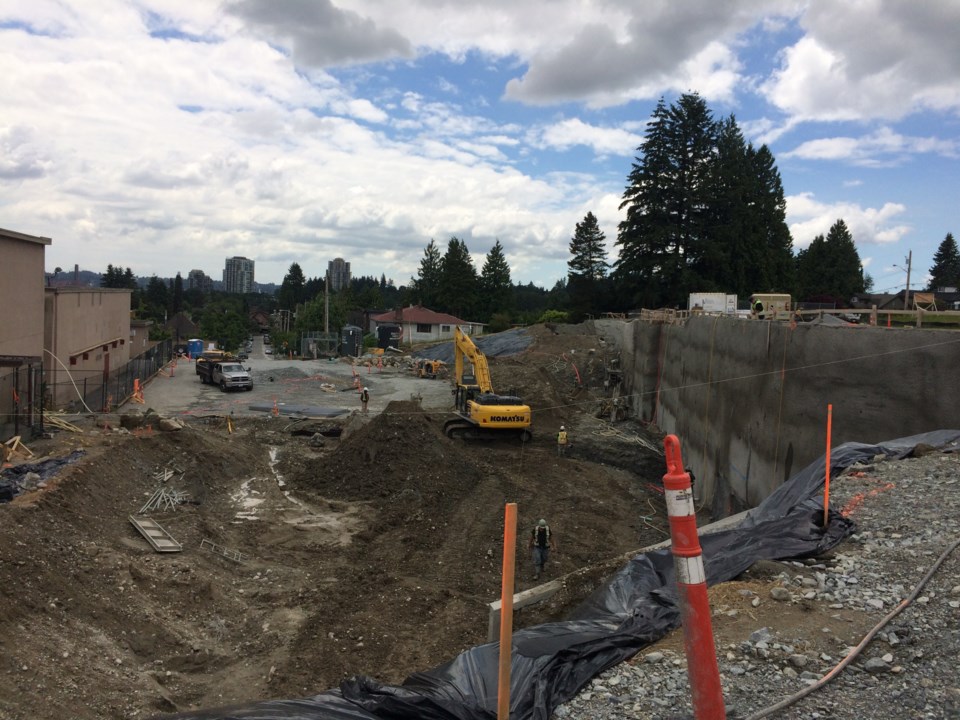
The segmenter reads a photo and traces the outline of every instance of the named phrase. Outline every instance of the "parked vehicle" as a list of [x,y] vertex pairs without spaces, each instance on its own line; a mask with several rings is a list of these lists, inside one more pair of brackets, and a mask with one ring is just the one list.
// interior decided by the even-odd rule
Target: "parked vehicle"
[[198,373],[203,384],[217,384],[224,393],[230,389],[243,389],[249,391],[253,389],[253,383],[248,369],[244,368],[238,361],[210,361],[198,364]]

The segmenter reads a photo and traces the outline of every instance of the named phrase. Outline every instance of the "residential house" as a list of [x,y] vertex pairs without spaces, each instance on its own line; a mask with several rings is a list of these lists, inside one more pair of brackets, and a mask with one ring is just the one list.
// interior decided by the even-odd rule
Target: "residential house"
[[70,288],[46,288],[44,346],[46,351],[44,365],[47,389],[45,401],[55,408],[62,408],[74,403],[83,408],[82,400],[90,410],[100,410],[121,400],[110,395],[109,383],[113,374],[125,367],[131,356],[129,339],[131,335],[130,300],[131,289],[68,287]]
[[451,315],[434,311],[418,305],[401,308],[371,317],[373,333],[381,326],[399,326],[402,331],[402,343],[407,345],[415,343],[449,340],[453,338],[455,326],[460,326],[464,333],[471,335],[481,335],[485,324],[466,321]]
[[5,272],[0,286],[0,306],[7,311],[0,326],[0,439],[5,439],[21,433],[25,427],[35,427],[40,423],[42,374],[44,341],[44,319],[45,247],[51,244],[51,239],[0,229],[0,264]]
[[[183,311],[175,313],[166,323],[164,327],[170,332],[175,345],[180,346],[186,344],[187,340],[194,338],[202,338],[199,325],[193,322],[189,315]],[[138,354],[132,351],[131,356]]]

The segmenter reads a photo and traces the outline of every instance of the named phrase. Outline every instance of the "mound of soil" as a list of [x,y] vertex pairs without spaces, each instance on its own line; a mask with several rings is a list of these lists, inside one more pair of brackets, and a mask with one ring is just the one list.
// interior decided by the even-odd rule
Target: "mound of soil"
[[[462,650],[487,640],[488,603],[500,597],[504,504],[516,501],[519,510],[518,591],[533,585],[532,568],[523,540],[538,518],[547,518],[559,544],[546,578],[566,577],[565,589],[549,602],[518,612],[517,627],[562,618],[619,564],[622,554],[666,538],[662,496],[656,487],[664,469],[644,428],[621,423],[615,431],[594,417],[615,352],[590,333],[555,333],[539,327],[524,354],[490,361],[494,382],[500,392],[515,390],[534,410],[534,442],[462,443],[442,436],[444,413],[424,412],[416,402],[394,402],[382,413],[347,418],[339,439],[324,421],[324,436],[303,431],[304,424],[277,418],[191,419],[181,432],[127,434],[86,422],[83,435],[60,437],[43,451],[53,456],[82,446],[87,452],[46,487],[0,507],[0,667],[6,680],[0,688],[0,716],[15,718],[124,718],[322,692],[359,673],[392,683],[447,660]],[[187,502],[149,512],[183,547],[182,553],[156,554],[128,521],[160,486],[187,494]],[[560,423],[567,424],[573,443],[568,458],[557,458],[554,435]],[[164,484],[154,474],[165,467],[174,473]]]

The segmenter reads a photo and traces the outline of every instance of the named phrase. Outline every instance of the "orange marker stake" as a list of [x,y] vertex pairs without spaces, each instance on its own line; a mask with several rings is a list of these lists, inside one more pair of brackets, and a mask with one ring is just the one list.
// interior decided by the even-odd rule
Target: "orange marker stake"
[[827,413],[826,448],[825,462],[826,466],[825,471],[824,503],[823,527],[826,528],[828,524],[829,496],[830,482],[831,446],[832,424],[832,404],[828,404]]
[[505,508],[504,544],[502,569],[501,616],[499,655],[498,696],[498,720],[509,720],[513,613],[513,604],[516,542],[516,503],[508,503]]

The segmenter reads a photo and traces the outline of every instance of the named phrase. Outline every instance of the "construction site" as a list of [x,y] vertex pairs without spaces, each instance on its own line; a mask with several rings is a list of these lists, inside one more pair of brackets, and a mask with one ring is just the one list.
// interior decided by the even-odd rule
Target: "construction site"
[[[406,368],[360,369],[374,396],[368,415],[358,412],[352,366],[330,362],[317,367],[254,370],[255,392],[228,396],[203,384],[182,361],[175,377],[157,377],[146,386],[145,404],[129,403],[113,413],[68,418],[45,439],[25,443],[32,457],[16,454],[11,463],[50,468],[26,491],[0,507],[0,641],[4,681],[0,694],[0,717],[17,718],[126,718],[316,694],[360,673],[392,684],[487,640],[490,603],[500,597],[505,502],[517,502],[521,535],[541,517],[549,520],[558,544],[544,579],[566,578],[561,592],[516,614],[518,627],[562,618],[631,552],[666,538],[658,438],[637,422],[617,422],[610,395],[619,361],[617,346],[582,326],[528,329],[529,345],[521,354],[490,360],[494,383],[527,401],[533,410],[533,440],[467,443],[442,434],[453,403],[449,381],[421,378]],[[271,390],[303,399],[307,384],[338,386],[331,398],[349,410],[336,417],[314,419],[242,409],[264,384]],[[132,520],[154,520],[177,552],[156,552]],[[516,557],[518,591],[536,585],[525,545]],[[572,439],[567,457],[557,458],[556,431],[565,423]],[[171,407],[166,399],[179,393],[202,398]],[[161,426],[147,411],[156,409],[173,422]],[[232,403],[228,410],[211,408],[204,398]]]
[[[505,504],[518,504],[515,592],[551,587],[514,614],[515,631],[566,620],[638,551],[667,541],[670,534],[664,499],[663,435],[641,407],[659,401],[661,388],[624,397],[624,340],[635,345],[648,328],[613,320],[579,325],[538,326],[510,332],[505,352],[488,352],[493,386],[532,411],[531,435],[472,441],[446,436],[458,402],[444,372],[425,377],[416,357],[302,362],[251,356],[252,392],[228,393],[202,382],[188,361],[167,369],[115,412],[49,418],[45,438],[8,443],[4,478],[16,477],[20,492],[0,507],[0,652],[4,682],[0,691],[0,718],[58,718],[247,717],[301,717],[287,712],[241,714],[213,709],[304,698],[372,682],[393,686],[496,638],[490,608],[501,596]],[[832,611],[754,602],[748,611],[751,627],[833,628],[853,640],[861,625]],[[747,597],[764,597],[777,579],[755,574],[711,589],[711,601],[721,614],[716,643],[737,642],[740,623],[722,622]],[[526,540],[541,517],[549,523],[557,545],[542,576],[536,580]],[[699,526],[722,518],[715,500],[729,489],[694,479]],[[451,367],[449,345],[422,353]],[[566,455],[558,455],[557,432],[562,425],[570,437]],[[731,321],[760,337],[769,324]],[[359,388],[370,387],[370,410],[361,411]],[[657,342],[648,341],[646,355],[656,357]],[[682,416],[682,405],[662,404]]]

